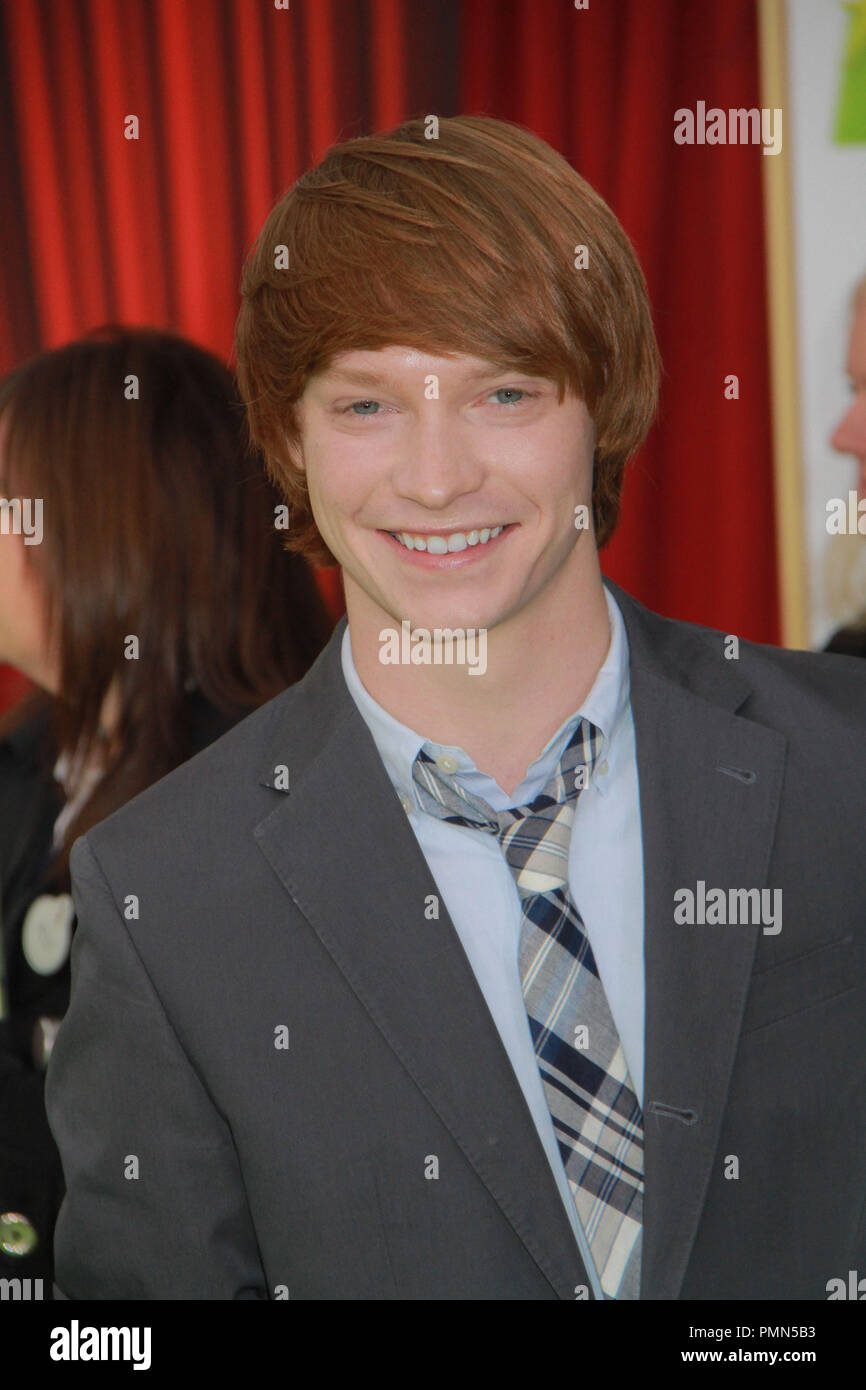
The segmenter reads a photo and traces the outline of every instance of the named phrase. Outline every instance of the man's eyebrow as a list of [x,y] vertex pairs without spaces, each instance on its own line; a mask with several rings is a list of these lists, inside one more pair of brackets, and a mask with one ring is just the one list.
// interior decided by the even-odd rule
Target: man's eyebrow
[[[395,378],[386,373],[342,367],[333,367],[322,375],[328,378],[370,387],[394,385],[398,384]],[[465,380],[470,381],[506,373],[513,369],[500,364],[489,363],[465,373]]]

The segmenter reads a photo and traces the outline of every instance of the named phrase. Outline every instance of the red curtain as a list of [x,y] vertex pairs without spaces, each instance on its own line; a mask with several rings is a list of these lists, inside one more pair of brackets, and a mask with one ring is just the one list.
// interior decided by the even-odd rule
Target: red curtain
[[[518,0],[504,8],[494,0],[472,0],[464,6],[462,107],[512,119],[529,127],[563,153],[613,207],[637,247],[649,284],[665,372],[659,420],[650,438],[627,469],[620,526],[601,560],[606,573],[655,610],[763,642],[779,642],[768,365],[760,146],[675,145],[674,112],[679,108],[760,106],[755,0],[619,0],[586,8]],[[730,373],[739,377],[739,400],[725,400],[724,380]]]
[[[628,471],[620,531],[603,557],[605,571],[652,608],[764,641],[778,641],[764,283],[760,148],[676,145],[672,138],[677,107],[759,105],[754,0],[594,0],[585,11],[558,0],[424,0],[320,0],[283,9],[249,0],[8,0],[0,11],[0,113],[5,151],[0,186],[6,212],[0,230],[0,272],[8,312],[0,331],[0,370],[105,321],[166,325],[229,359],[242,260],[275,198],[336,139],[397,124],[411,114],[483,112],[526,124],[561,151],[611,204],[633,239],[647,273],[666,371],[659,425]],[[334,573],[321,577],[335,613],[341,598]],[[740,400],[724,400],[724,377],[739,376]],[[138,119],[138,139],[126,139],[130,116]]]

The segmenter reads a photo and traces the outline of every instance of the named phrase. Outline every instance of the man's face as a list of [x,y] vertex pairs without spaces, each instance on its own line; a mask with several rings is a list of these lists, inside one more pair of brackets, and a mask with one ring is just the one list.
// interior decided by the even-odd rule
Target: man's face
[[853,397],[850,407],[835,429],[831,438],[832,445],[838,451],[854,455],[859,465],[859,492],[861,499],[866,499],[866,302],[855,313],[849,340],[847,370],[851,382]]
[[[575,565],[595,559],[594,533],[575,527],[575,508],[584,504],[591,518],[592,463],[596,432],[584,404],[569,392],[559,405],[555,383],[460,355],[448,360],[396,346],[381,350],[343,353],[309,381],[297,408],[302,440],[300,464],[306,472],[312,511],[323,538],[342,567],[350,619],[361,613],[373,621],[408,619],[414,627],[456,626],[493,629],[533,605],[560,604],[564,620],[577,583]],[[427,548],[406,548],[396,533],[422,540]],[[487,531],[504,527],[485,542]]]

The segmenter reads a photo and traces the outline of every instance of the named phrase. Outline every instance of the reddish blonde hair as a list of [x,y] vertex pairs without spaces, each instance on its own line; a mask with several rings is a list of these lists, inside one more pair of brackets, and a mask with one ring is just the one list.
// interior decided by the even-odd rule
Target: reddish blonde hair
[[[293,464],[290,450],[301,442],[295,406],[312,374],[324,370],[338,353],[406,345],[437,355],[464,353],[558,382],[560,403],[568,386],[585,403],[597,429],[592,506],[597,544],[603,547],[617,526],[625,462],[644,439],[656,411],[660,365],[645,281],[633,247],[610,208],[560,154],[531,132],[513,123],[482,116],[439,117],[438,138],[427,138],[428,122],[413,118],[388,133],[359,137],[335,145],[282,196],[269,215],[244,267],[235,341],[239,387],[247,403],[249,432],[291,509],[292,530],[285,543],[317,564],[336,564],[313,521],[304,474]],[[587,247],[587,267],[576,268],[576,247]]]

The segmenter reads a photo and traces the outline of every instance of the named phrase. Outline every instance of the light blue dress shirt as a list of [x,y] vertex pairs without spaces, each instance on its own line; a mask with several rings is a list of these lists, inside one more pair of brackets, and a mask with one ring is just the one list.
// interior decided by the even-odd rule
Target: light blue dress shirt
[[344,633],[341,650],[342,668],[348,689],[366,723],[433,876],[511,1062],[555,1178],[596,1296],[603,1297],[563,1165],[530,1034],[518,968],[521,909],[514,878],[498,842],[425,813],[418,804],[411,770],[419,749],[430,741],[434,757],[449,753],[458,764],[454,775],[468,791],[483,797],[496,811],[527,804],[545,788],[581,716],[590,720],[603,734],[593,776],[578,798],[569,851],[569,888],[586,927],[638,1098],[643,1107],[644,1031],[644,895],[641,829],[634,728],[630,704],[628,643],[624,620],[610,591],[604,587],[612,634],[607,656],[585,701],[549,741],[511,797],[460,748],[438,745],[398,721],[375,701],[362,683],[354,666],[349,626]]

